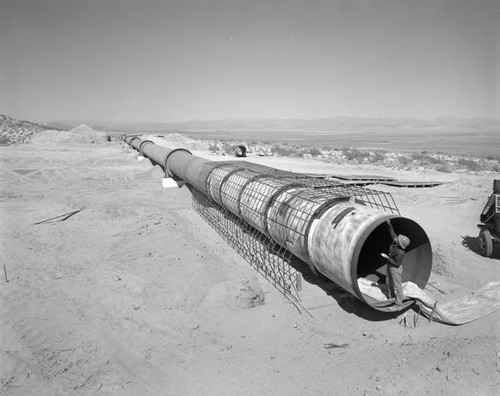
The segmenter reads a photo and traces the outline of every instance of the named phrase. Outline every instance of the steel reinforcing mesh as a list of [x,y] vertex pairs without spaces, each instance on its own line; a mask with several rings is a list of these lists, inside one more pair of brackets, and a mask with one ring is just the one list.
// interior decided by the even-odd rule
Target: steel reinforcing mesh
[[294,257],[288,250],[282,247],[270,238],[260,232],[213,200],[197,190],[193,188],[192,193],[194,208],[217,233],[258,272],[266,278],[271,284],[291,301],[300,305],[299,287],[302,278],[300,273],[290,265]]

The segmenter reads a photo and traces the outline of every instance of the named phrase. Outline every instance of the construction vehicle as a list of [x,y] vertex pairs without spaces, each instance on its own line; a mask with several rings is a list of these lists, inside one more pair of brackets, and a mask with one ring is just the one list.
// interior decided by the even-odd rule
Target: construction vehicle
[[500,180],[494,180],[493,187],[493,193],[489,196],[486,204],[480,216],[480,220],[481,224],[477,224],[480,230],[479,235],[479,245],[481,254],[486,257],[491,257],[493,250],[493,243],[500,243]]

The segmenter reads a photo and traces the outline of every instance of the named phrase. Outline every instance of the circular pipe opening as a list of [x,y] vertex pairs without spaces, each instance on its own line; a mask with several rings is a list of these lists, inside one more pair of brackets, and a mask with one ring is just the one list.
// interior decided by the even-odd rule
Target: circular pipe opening
[[[357,280],[361,278],[368,279],[372,284],[381,285],[386,284],[386,261],[380,253],[388,253],[392,241],[386,219],[382,219],[368,228],[354,253],[352,267],[352,276],[358,296],[369,305],[380,310],[392,310],[387,308],[393,304],[393,299],[380,301],[361,291]],[[432,250],[429,238],[421,226],[412,220],[401,217],[395,217],[390,219],[396,234],[406,235],[410,240],[410,244],[407,248],[403,263],[402,283],[410,281],[422,289],[426,286],[432,269]],[[410,300],[403,303],[403,308],[408,306],[414,302]]]
[[243,145],[238,145],[235,150],[235,156],[238,157],[246,157],[247,148]]

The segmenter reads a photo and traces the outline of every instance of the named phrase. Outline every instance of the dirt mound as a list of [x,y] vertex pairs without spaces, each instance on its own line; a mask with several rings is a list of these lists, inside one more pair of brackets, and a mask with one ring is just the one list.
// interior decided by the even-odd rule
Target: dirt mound
[[265,297],[261,286],[256,280],[246,280],[241,283],[232,281],[220,282],[210,289],[201,305],[205,309],[211,309],[215,307],[225,307],[234,311],[256,307],[265,303]]
[[83,124],[70,130],[68,133],[72,135],[76,143],[102,143],[106,141],[106,137],[104,132],[95,130]]
[[97,132],[95,130],[83,124],[80,125],[68,131],[69,133],[82,134],[89,135],[94,134]]
[[52,144],[56,143],[65,144],[87,144],[102,143],[106,141],[105,133],[100,131],[96,131],[89,127],[83,124],[68,131],[63,131],[49,130],[38,134],[32,138],[31,142],[35,144]]
[[163,138],[170,141],[175,141],[185,143],[192,143],[196,140],[186,135],[179,133],[169,133],[171,134],[164,135]]

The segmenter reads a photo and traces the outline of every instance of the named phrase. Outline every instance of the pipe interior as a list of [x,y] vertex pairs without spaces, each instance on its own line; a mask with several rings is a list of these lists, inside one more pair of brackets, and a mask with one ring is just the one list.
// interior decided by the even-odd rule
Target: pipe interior
[[[392,224],[396,233],[406,235],[410,240],[410,244],[407,248],[403,264],[402,282],[411,281],[423,289],[426,285],[430,275],[432,266],[432,251],[429,239],[422,227],[410,219],[400,217],[391,219]],[[372,230],[364,242],[357,260],[356,273],[357,278],[363,277],[377,283],[386,283],[386,261],[381,255],[381,253],[388,253],[392,242],[387,224],[384,221]]]

